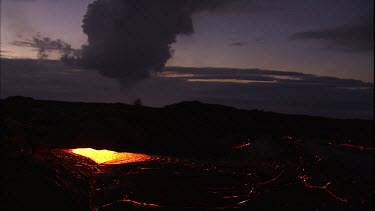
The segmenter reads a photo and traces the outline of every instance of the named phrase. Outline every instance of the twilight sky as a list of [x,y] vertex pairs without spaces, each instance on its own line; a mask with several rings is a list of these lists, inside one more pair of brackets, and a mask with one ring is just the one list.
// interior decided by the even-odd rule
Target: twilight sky
[[[254,0],[237,7],[233,6],[212,11],[205,11],[193,14],[193,21],[195,33],[190,36],[179,36],[177,42],[173,46],[175,50],[174,56],[168,61],[167,65],[176,66],[207,67],[256,68],[278,70],[295,71],[320,75],[359,79],[373,82],[373,41],[369,42],[369,33],[354,32],[361,24],[373,30],[373,0],[281,0]],[[3,56],[35,58],[36,53],[29,48],[13,46],[9,42],[20,39],[26,39],[37,34],[63,40],[78,48],[85,43],[87,38],[82,31],[82,20],[88,5],[94,0],[1,0],[1,48]],[[346,44],[345,35],[352,44]],[[340,26],[349,28],[340,31]],[[301,32],[306,34],[297,36]]]
[[[142,70],[140,74],[118,71],[119,67],[93,64],[89,67],[98,71],[81,68],[65,66],[59,62],[15,60],[19,58],[37,58],[38,53],[36,49],[28,46],[14,44],[30,40],[34,37],[48,37],[65,41],[77,49],[87,43],[88,37],[82,30],[83,19],[88,7],[95,0],[1,0],[1,58],[10,58],[2,62],[2,96],[23,95],[39,98],[71,101],[120,102],[130,102],[140,96],[145,104],[151,106],[160,106],[184,100],[198,100],[211,103],[217,103],[249,109],[263,109],[279,112],[328,116],[342,118],[360,118],[373,119],[374,36],[374,9],[373,0],[209,0],[199,1],[191,0],[195,6],[186,16],[178,16],[183,11],[180,4],[172,2],[169,8],[178,9],[173,13],[156,3],[151,3],[146,13],[162,25],[155,24],[139,11],[122,12],[114,18],[111,13],[98,16],[96,12],[84,25],[91,35],[92,42],[96,44],[90,46],[88,52],[102,52],[103,61],[110,63],[128,57],[132,60],[139,59],[137,53],[155,52],[145,56],[151,61],[159,53],[165,57],[159,58],[161,63],[166,62],[166,71],[150,74]],[[128,22],[129,28],[114,26],[111,18],[122,20],[124,14],[134,15],[134,22]],[[99,32],[101,42],[105,38],[110,50],[105,52],[94,38]],[[134,43],[123,40],[121,36],[134,29],[135,35]],[[139,42],[146,33],[148,39],[160,44],[147,49],[153,42]],[[167,55],[164,46],[172,45],[174,52],[171,58]],[[107,0],[129,8],[135,6],[116,0]],[[178,18],[174,21],[166,16],[155,17],[163,12]],[[143,69],[137,63],[129,65],[128,69]],[[60,56],[56,53],[51,53],[48,58],[57,60]],[[149,24],[151,29],[142,28],[144,23]],[[103,28],[110,36],[100,34]],[[177,35],[176,43],[170,36]],[[131,83],[122,78],[133,78]],[[119,63],[120,69],[124,69],[124,63]],[[192,29],[187,21],[192,20]],[[112,37],[111,30],[118,34]],[[161,12],[154,8],[159,8],[166,11]],[[136,49],[139,43],[142,50]],[[178,25],[188,23],[182,27]]]

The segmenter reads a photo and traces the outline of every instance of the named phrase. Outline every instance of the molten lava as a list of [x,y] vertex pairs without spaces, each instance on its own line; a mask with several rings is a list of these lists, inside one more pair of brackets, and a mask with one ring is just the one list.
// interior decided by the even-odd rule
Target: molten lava
[[232,149],[238,149],[246,147],[251,145],[251,142],[249,138],[247,141],[243,141],[240,145],[233,146]]
[[87,157],[99,164],[121,164],[135,162],[139,162],[146,161],[151,159],[151,156],[143,154],[135,153],[122,152],[118,152],[107,150],[97,150],[90,148],[78,148],[76,149],[72,149],[72,152],[79,155]]

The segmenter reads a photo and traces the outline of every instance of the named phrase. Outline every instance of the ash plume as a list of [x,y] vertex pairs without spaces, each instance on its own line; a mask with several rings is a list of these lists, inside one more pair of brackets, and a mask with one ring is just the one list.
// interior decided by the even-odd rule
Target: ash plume
[[237,2],[251,2],[247,0],[236,0],[232,1],[226,0],[97,0],[89,5],[82,25],[84,33],[88,36],[88,43],[82,47],[82,61],[84,66],[97,69],[104,75],[119,80],[123,86],[130,86],[138,81],[148,77],[150,73],[160,71],[164,68],[165,64],[172,55],[173,51],[171,44],[175,43],[178,35],[191,35],[194,31],[192,19],[192,14],[198,12],[218,9]]

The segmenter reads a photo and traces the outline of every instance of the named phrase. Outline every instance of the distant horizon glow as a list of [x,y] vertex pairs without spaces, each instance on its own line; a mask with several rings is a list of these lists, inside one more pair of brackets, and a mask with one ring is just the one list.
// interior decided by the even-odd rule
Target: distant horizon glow
[[217,79],[214,78],[210,79],[189,79],[186,81],[191,82],[208,82],[225,83],[241,83],[245,84],[250,83],[276,83],[276,81],[271,81],[253,80],[249,80],[233,79],[227,78],[229,79]]

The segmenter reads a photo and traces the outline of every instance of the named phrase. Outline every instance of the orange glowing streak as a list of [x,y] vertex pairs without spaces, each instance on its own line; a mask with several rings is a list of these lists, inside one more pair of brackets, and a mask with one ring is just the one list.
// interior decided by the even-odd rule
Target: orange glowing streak
[[308,184],[309,177],[307,175],[303,175],[298,177],[300,179],[302,179],[303,184],[304,182],[305,187],[313,189],[322,189],[336,199],[344,203],[346,203],[350,205],[348,199],[344,198],[342,198],[338,196],[327,188],[331,183],[332,182],[328,182],[324,185],[320,186],[316,186]]
[[358,145],[350,144],[339,144],[339,146],[349,147],[354,148],[361,150],[369,151],[373,151],[375,149],[372,147],[366,147]]
[[285,170],[282,170],[277,176],[267,181],[263,182],[257,182],[256,184],[262,185],[270,183],[276,180],[283,174]]
[[251,144],[250,139],[248,139],[248,140],[243,142],[239,145],[232,147],[232,149],[238,149],[252,145]]
[[75,149],[72,149],[72,152],[79,155],[90,158],[92,160],[99,164],[119,164],[135,162],[139,162],[146,161],[151,159],[151,156],[143,154],[135,153],[122,152],[118,152],[107,150],[97,150],[90,148],[79,148]]

